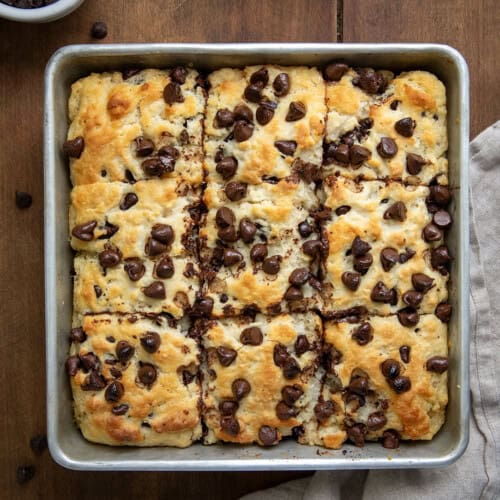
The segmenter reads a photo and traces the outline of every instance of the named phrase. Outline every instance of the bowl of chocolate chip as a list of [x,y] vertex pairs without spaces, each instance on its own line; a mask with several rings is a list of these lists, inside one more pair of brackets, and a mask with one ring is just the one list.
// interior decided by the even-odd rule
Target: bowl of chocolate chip
[[85,0],[0,0],[0,17],[15,21],[30,23],[38,23],[49,22],[65,16],[77,8]]

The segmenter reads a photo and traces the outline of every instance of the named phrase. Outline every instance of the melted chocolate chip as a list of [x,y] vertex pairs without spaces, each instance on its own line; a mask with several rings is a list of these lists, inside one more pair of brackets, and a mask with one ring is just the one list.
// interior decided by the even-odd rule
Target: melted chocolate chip
[[347,427],[347,435],[349,439],[353,442],[356,447],[363,447],[365,443],[366,427],[363,423],[357,423],[351,427]]
[[175,167],[175,163],[174,159],[168,156],[160,156],[156,157],[147,159],[141,163],[141,167],[147,176],[160,177],[164,174],[168,173],[173,172]]
[[182,85],[183,84],[185,83],[188,72],[186,68],[181,66],[177,66],[172,69],[170,73],[170,77],[173,81],[178,83]]
[[138,198],[136,194],[134,193],[127,193],[121,200],[119,205],[120,209],[124,211],[129,209],[133,206],[139,202]]
[[153,153],[155,147],[153,141],[142,136],[139,136],[134,139],[136,155],[140,157],[144,157],[148,156]]
[[76,375],[77,372],[81,365],[81,364],[80,360],[78,356],[69,356],[66,361],[65,364],[65,368],[68,375],[72,377]]
[[259,85],[261,88],[265,87],[268,83],[269,79],[268,70],[264,67],[254,72],[250,77],[250,83]]
[[302,251],[307,255],[314,258],[318,257],[322,252],[323,250],[323,244],[321,240],[307,240],[302,246]]
[[409,307],[402,309],[397,312],[397,316],[400,324],[406,327],[412,327],[417,325],[419,321],[419,315],[416,310],[412,307]]
[[296,385],[288,385],[284,387],[281,392],[284,401],[288,406],[293,406],[296,401],[303,395],[303,391],[301,387],[295,384]]
[[76,226],[72,229],[72,235],[77,238],[83,241],[90,241],[94,238],[93,231],[97,225],[97,221],[93,220]]
[[151,235],[153,239],[162,243],[166,245],[170,245],[174,241],[175,235],[172,226],[165,224],[155,224],[152,228]]
[[369,322],[364,322],[352,332],[352,337],[358,344],[362,346],[368,344],[373,338],[373,329]]
[[371,151],[366,148],[362,146],[358,145],[352,145],[349,149],[349,159],[350,163],[354,166],[359,166],[366,161],[371,157]]
[[222,416],[229,416],[234,415],[237,411],[239,407],[239,403],[235,401],[225,400],[227,401],[221,401],[219,404],[219,410]]
[[284,377],[289,380],[295,378],[301,371],[300,367],[298,363],[294,358],[290,356],[284,362],[284,364],[282,368]]
[[249,327],[243,330],[240,335],[240,342],[245,345],[249,345],[256,346],[261,345],[263,341],[263,334],[260,328],[253,326],[255,327]]
[[106,382],[103,376],[99,373],[95,371],[91,371],[85,379],[83,384],[81,386],[82,391],[100,391],[106,387]]
[[280,401],[276,406],[276,414],[279,420],[285,421],[295,417],[297,415],[298,411],[298,410],[288,405],[283,401]]
[[287,350],[286,346],[282,344],[277,344],[274,346],[273,353],[273,360],[275,365],[281,368],[283,368],[285,365],[286,360],[290,357],[290,355]]
[[295,270],[290,274],[289,279],[289,283],[295,286],[299,286],[299,287],[303,285],[308,281],[310,277],[310,273],[308,269],[306,268],[299,268]]
[[220,239],[226,242],[236,242],[238,239],[238,234],[235,227],[232,225],[219,230],[217,234]]
[[387,419],[384,413],[382,412],[373,412],[368,416],[367,420],[367,424],[366,424],[369,431],[376,431],[382,429],[387,423]]
[[217,356],[220,364],[225,367],[231,365],[237,356],[237,351],[231,348],[223,346],[219,346],[216,350]]
[[364,68],[357,70],[358,78],[352,81],[353,85],[357,85],[368,94],[380,94],[384,92],[387,88],[388,82],[386,78],[383,73],[379,71],[375,71],[369,68]]
[[391,429],[388,429],[383,432],[382,446],[387,449],[397,449],[399,446],[400,437],[399,433],[395,430]]
[[249,107],[245,104],[238,104],[234,109],[234,116],[235,120],[241,120],[246,121],[250,123],[253,121],[253,113],[250,107]]
[[276,428],[265,425],[260,427],[258,435],[260,441],[262,445],[267,446],[271,446],[278,443],[278,433]]
[[433,185],[429,187],[430,193],[429,197],[432,202],[438,205],[443,207],[447,206],[451,199],[451,194],[448,186],[437,185]]
[[72,328],[70,335],[70,338],[72,342],[76,342],[80,343],[84,342],[87,338],[87,336],[85,332],[82,327]]
[[385,211],[383,216],[385,220],[390,219],[403,222],[406,218],[407,211],[406,207],[404,203],[399,200],[392,205]]
[[220,421],[221,429],[225,432],[230,435],[235,436],[240,432],[240,426],[238,421],[235,417],[231,415],[232,416],[223,416]]
[[129,408],[130,407],[126,404],[121,404],[112,408],[112,413],[117,416],[121,416],[126,414]]
[[261,99],[262,85],[260,84],[250,84],[245,88],[244,93],[244,98],[250,102],[256,103],[259,103]]

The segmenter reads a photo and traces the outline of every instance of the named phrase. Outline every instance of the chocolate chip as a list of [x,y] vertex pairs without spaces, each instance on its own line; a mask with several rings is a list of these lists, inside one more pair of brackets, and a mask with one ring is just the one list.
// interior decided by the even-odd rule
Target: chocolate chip
[[289,106],[289,108],[285,120],[289,122],[297,121],[303,118],[306,114],[307,110],[305,104],[300,101],[292,101]]
[[72,235],[77,238],[83,241],[90,241],[94,238],[93,231],[97,225],[97,221],[93,220],[81,224],[76,226],[72,230]]
[[413,175],[417,175],[421,172],[422,167],[428,163],[422,156],[412,153],[408,153],[406,157],[406,167],[409,174]]
[[112,408],[112,413],[117,416],[121,416],[127,413],[129,406],[126,404],[121,404]]
[[361,68],[363,69],[357,70],[358,74],[358,78],[353,80],[352,84],[358,86],[368,94],[380,94],[384,92],[387,88],[388,82],[383,73],[379,71],[375,71],[369,68]]
[[41,455],[47,448],[48,444],[47,441],[47,437],[44,433],[43,435],[39,435],[33,436],[30,440],[30,447],[33,452],[37,455]]
[[169,279],[174,275],[175,271],[174,265],[171,256],[163,256],[155,265],[154,270],[154,274],[157,278],[164,279]]
[[414,290],[410,290],[403,293],[402,298],[403,302],[409,306],[416,308],[419,306],[423,299],[423,293]]
[[438,210],[440,211],[435,212],[433,216],[433,221],[436,226],[442,229],[446,229],[447,228],[452,224],[452,220],[451,216],[447,211],[443,210]]
[[380,258],[383,269],[387,272],[397,263],[399,262],[399,254],[395,249],[390,247],[385,247],[380,254]]
[[307,220],[303,220],[305,221],[300,222],[298,226],[298,231],[301,237],[305,238],[309,236],[313,233],[313,229],[312,227]]
[[358,236],[356,236],[351,246],[351,249],[353,256],[358,257],[365,255],[371,249],[371,245],[367,242],[363,240]]
[[[273,255],[275,256],[266,257],[263,261],[262,268],[264,272],[268,274],[275,275],[280,271],[280,268],[282,257],[278,255]],[[266,246],[266,250],[267,252],[267,248]]]
[[235,220],[234,212],[230,208],[226,207],[221,207],[216,211],[215,221],[218,227],[225,228],[234,224]]
[[406,218],[407,211],[406,207],[404,203],[399,201],[391,205],[384,213],[383,218],[387,220],[390,219],[399,221],[403,222]]
[[302,389],[299,385],[293,384],[295,385],[288,385],[284,387],[281,392],[283,400],[287,405],[291,406],[304,394]]
[[182,85],[183,84],[185,83],[188,72],[186,68],[181,66],[177,66],[171,70],[170,75],[171,80],[178,83]]
[[80,158],[81,155],[84,149],[85,144],[83,136],[78,136],[71,140],[66,140],[63,145],[63,151],[66,156],[73,158]]
[[219,230],[217,234],[220,239],[226,242],[236,242],[238,239],[238,234],[235,227],[233,226],[229,226]]
[[116,346],[115,351],[117,357],[122,364],[125,364],[131,359],[135,352],[135,348],[126,341],[119,341]]
[[262,86],[259,84],[250,84],[245,88],[244,93],[244,95],[245,99],[251,102],[255,103],[259,103],[261,99]]
[[179,158],[180,154],[178,150],[174,146],[168,145],[164,145],[166,146],[163,146],[159,149],[158,154],[159,156],[171,158],[171,159],[176,160]]
[[15,200],[16,206],[20,209],[26,209],[32,206],[32,197],[29,193],[15,190]]
[[389,382],[393,390],[398,394],[400,394],[409,391],[411,388],[411,382],[409,378],[405,376],[398,376]]
[[263,334],[260,328],[256,327],[248,327],[241,332],[240,337],[240,342],[245,345],[249,345],[256,346],[262,344],[263,340]]
[[286,291],[284,295],[284,300],[289,301],[293,301],[302,300],[304,296],[300,288],[294,286],[290,286]]
[[92,23],[91,32],[91,36],[96,39],[103,39],[107,36],[108,32],[107,26],[105,22],[99,21]]
[[215,128],[228,128],[232,126],[234,122],[234,113],[227,108],[223,109],[219,109],[216,113],[214,121]]
[[289,279],[289,283],[295,286],[299,286],[299,287],[303,285],[308,281],[310,277],[310,273],[308,269],[306,268],[299,268],[295,270],[290,274]]
[[437,185],[433,185],[429,187],[430,193],[429,197],[432,202],[438,205],[443,207],[447,206],[451,199],[451,194],[448,186]]
[[360,257],[355,257],[353,260],[353,266],[355,270],[356,271],[362,274],[366,273],[370,267],[373,261],[372,255],[368,253]]
[[224,266],[229,267],[239,263],[243,260],[243,255],[238,251],[233,249],[227,248],[228,249],[224,249],[223,260]]
[[435,314],[441,322],[446,323],[450,321],[452,311],[452,307],[450,304],[446,303],[442,303],[438,304],[435,310]]
[[248,381],[240,378],[233,381],[231,388],[232,388],[232,392],[234,396],[238,401],[240,400],[249,394],[251,390],[251,387]]
[[81,364],[80,360],[78,356],[69,356],[66,361],[65,364],[65,368],[68,375],[72,377],[75,376]]
[[256,244],[251,248],[250,255],[250,259],[255,263],[264,261],[268,254],[268,248],[266,244]]
[[361,280],[361,276],[362,275],[357,272],[344,272],[341,276],[342,283],[349,289],[355,292],[358,288]]
[[395,379],[400,373],[400,365],[398,361],[389,358],[380,364],[381,371],[385,378],[390,379]]
[[149,331],[141,337],[140,342],[143,348],[149,353],[155,353],[159,349],[161,342],[160,335],[156,332]]
[[86,371],[94,370],[98,370],[100,366],[100,362],[98,357],[92,352],[90,352],[83,355],[79,355],[81,364]]
[[163,98],[167,104],[171,105],[175,103],[180,103],[184,102],[184,98],[182,94],[181,88],[178,82],[171,82],[165,86],[163,93]]
[[72,328],[70,335],[70,338],[72,342],[84,343],[87,338],[87,336],[85,332],[82,327]]
[[352,332],[352,337],[358,344],[362,346],[368,344],[373,338],[373,329],[369,322],[364,322]]
[[264,126],[271,121],[273,117],[275,112],[273,107],[268,105],[267,103],[262,102],[259,106],[256,111],[256,120],[260,125]]
[[398,432],[392,429],[388,429],[383,432],[382,446],[387,449],[397,449],[399,446],[400,436]]
[[422,234],[424,241],[428,242],[432,242],[441,240],[443,237],[443,233],[435,224],[429,223],[424,228]]
[[155,177],[160,177],[164,174],[169,173],[174,171],[175,166],[175,162],[173,158],[169,156],[160,156],[156,157],[147,159],[141,163],[141,167],[146,175]]
[[198,296],[196,298],[192,308],[190,312],[191,316],[196,317],[201,317],[210,315],[212,311],[214,302],[212,298],[208,297]]
[[151,257],[159,255],[166,251],[168,247],[164,244],[153,238],[148,238],[146,244],[145,251],[146,255],[151,256]]
[[283,368],[285,365],[286,360],[290,357],[290,355],[287,350],[286,346],[282,344],[277,344],[274,346],[273,353],[273,360],[275,365],[281,368]]
[[297,415],[298,411],[298,410],[288,405],[283,401],[280,401],[276,406],[276,414],[279,420],[285,421],[295,417]]
[[438,247],[431,250],[431,265],[436,269],[440,270],[450,262],[451,262],[452,258],[449,253],[448,247],[446,245],[442,245]]
[[333,158],[338,162],[344,164],[348,164],[350,160],[349,153],[349,146],[345,144],[339,144],[335,149],[333,153]]
[[397,110],[398,106],[399,105],[401,101],[394,99],[390,104],[390,109],[393,110]]
[[405,117],[395,123],[394,127],[397,133],[403,136],[408,138],[413,135],[416,123],[411,117]]
[[262,88],[266,86],[268,84],[269,78],[268,70],[265,68],[261,68],[253,73],[250,77],[250,83],[259,85]]
[[256,225],[248,218],[244,218],[240,220],[239,227],[239,232],[242,239],[245,243],[252,243],[254,239],[257,229]]
[[143,70],[140,68],[126,68],[121,71],[122,75],[122,77],[124,81],[136,75],[137,74]]
[[232,201],[238,201],[245,197],[247,192],[247,184],[243,183],[232,181],[227,183],[224,190],[227,197]]
[[145,272],[145,267],[142,262],[139,258],[129,258],[125,260],[124,269],[128,276],[130,280],[134,282],[140,280],[144,276]]
[[138,198],[136,194],[134,193],[127,193],[122,199],[119,204],[119,208],[124,211],[129,209],[133,206],[138,203]]
[[141,157],[145,157],[150,155],[154,150],[154,145],[153,141],[142,136],[134,138],[135,146],[135,151],[137,156]]
[[433,286],[434,279],[422,273],[414,273],[411,278],[412,284],[415,290],[425,293]]
[[232,363],[235,359],[237,356],[237,351],[231,348],[223,346],[219,346],[216,350],[217,355],[219,362],[221,365],[226,367],[232,364]]
[[349,159],[350,163],[354,166],[358,166],[369,159],[371,156],[371,151],[366,148],[362,146],[358,145],[352,145],[349,149]]
[[35,475],[36,470],[34,465],[25,465],[17,467],[16,472],[16,479],[18,483],[18,484],[22,485],[27,483],[32,480]]
[[295,354],[299,357],[310,349],[310,344],[308,339],[306,335],[301,334],[297,338],[294,344]]
[[275,147],[284,155],[287,156],[293,156],[295,152],[297,147],[297,143],[294,141],[280,140],[274,142]]
[[382,158],[389,159],[395,156],[398,151],[398,147],[395,141],[391,138],[387,137],[383,137],[377,146],[377,150],[379,154]]
[[153,226],[151,231],[151,235],[155,240],[160,242],[166,245],[170,245],[174,240],[175,236],[172,226],[166,224],[162,224],[158,223]]
[[265,446],[272,446],[278,442],[278,436],[277,429],[266,425],[260,427],[258,435],[261,443]]
[[321,240],[307,240],[302,246],[302,251],[307,255],[314,258],[318,256],[322,253],[323,249],[323,244]]
[[216,166],[216,170],[221,176],[225,181],[231,178],[235,175],[238,166],[238,162],[235,157],[224,157],[219,161],[217,162]]
[[219,412],[220,412],[222,416],[229,416],[234,415],[237,411],[239,407],[239,406],[238,402],[234,401],[227,400],[225,401],[221,401],[219,404]]
[[112,403],[118,402],[122,398],[125,391],[122,383],[118,381],[114,381],[106,388],[105,395],[105,401]]
[[367,394],[369,387],[368,379],[364,376],[356,376],[351,379],[348,387],[350,391],[362,396],[364,396]]
[[448,358],[441,356],[434,356],[429,358],[426,363],[426,367],[427,371],[429,371],[441,374],[448,370]]
[[382,412],[374,412],[370,414],[369,415],[367,419],[367,424],[366,424],[369,431],[376,431],[382,429],[387,423],[387,419],[384,413]]
[[334,82],[339,81],[342,77],[348,70],[348,66],[343,63],[330,63],[325,67],[324,72],[324,77],[327,81]]
[[221,417],[220,424],[223,431],[230,435],[235,436],[240,432],[240,426],[238,420],[233,416],[223,416],[225,417]]
[[106,387],[106,382],[103,376],[99,373],[95,371],[91,371],[85,379],[83,384],[81,386],[82,391],[100,391]]
[[411,347],[407,345],[404,345],[399,348],[399,350],[400,356],[402,361],[405,363],[409,363],[410,361],[410,357]]
[[405,263],[413,257],[416,253],[414,250],[410,249],[407,248],[403,254],[402,252],[399,256],[399,261],[401,264]]
[[401,324],[406,327],[412,327],[417,325],[419,321],[419,315],[416,310],[412,307],[408,307],[398,311],[397,314],[398,319]]
[[138,378],[141,383],[148,387],[149,387],[156,381],[157,377],[157,370],[152,364],[146,363],[141,362],[138,371]]
[[290,89],[290,81],[288,73],[279,73],[275,78],[273,82],[273,86],[274,90],[276,96],[282,97],[288,94]]
[[115,267],[121,262],[121,253],[117,249],[107,248],[98,254],[99,262],[103,269]]
[[246,121],[250,123],[253,122],[253,112],[250,107],[249,107],[245,104],[238,104],[234,109],[234,116],[235,120],[241,120]]
[[159,281],[154,281],[149,285],[143,288],[143,294],[150,298],[164,300],[166,296],[165,288],[163,283]]
[[357,423],[351,427],[347,427],[347,435],[349,439],[353,442],[356,447],[364,447],[365,441],[366,430],[366,426],[361,423]]

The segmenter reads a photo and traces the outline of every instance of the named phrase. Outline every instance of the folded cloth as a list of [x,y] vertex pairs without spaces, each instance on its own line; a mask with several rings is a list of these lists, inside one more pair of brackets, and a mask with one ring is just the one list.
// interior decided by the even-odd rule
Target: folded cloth
[[471,222],[471,290],[470,294],[471,334],[471,389],[472,411],[470,426],[470,442],[464,455],[455,463],[447,468],[415,470],[386,470],[317,472],[311,477],[291,481],[273,488],[244,496],[243,500],[351,500],[362,499],[409,500],[427,498],[434,500],[465,499],[500,499],[500,279],[500,120],[478,136],[471,144],[470,180],[471,184],[470,202]]

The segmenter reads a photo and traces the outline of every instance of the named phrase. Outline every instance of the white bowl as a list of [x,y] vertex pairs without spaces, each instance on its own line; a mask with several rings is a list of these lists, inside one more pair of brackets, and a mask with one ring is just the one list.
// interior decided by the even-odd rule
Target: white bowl
[[57,0],[56,2],[43,7],[24,9],[10,6],[0,2],[0,17],[15,21],[30,23],[40,23],[52,21],[60,18],[68,14],[77,8],[85,0]]

